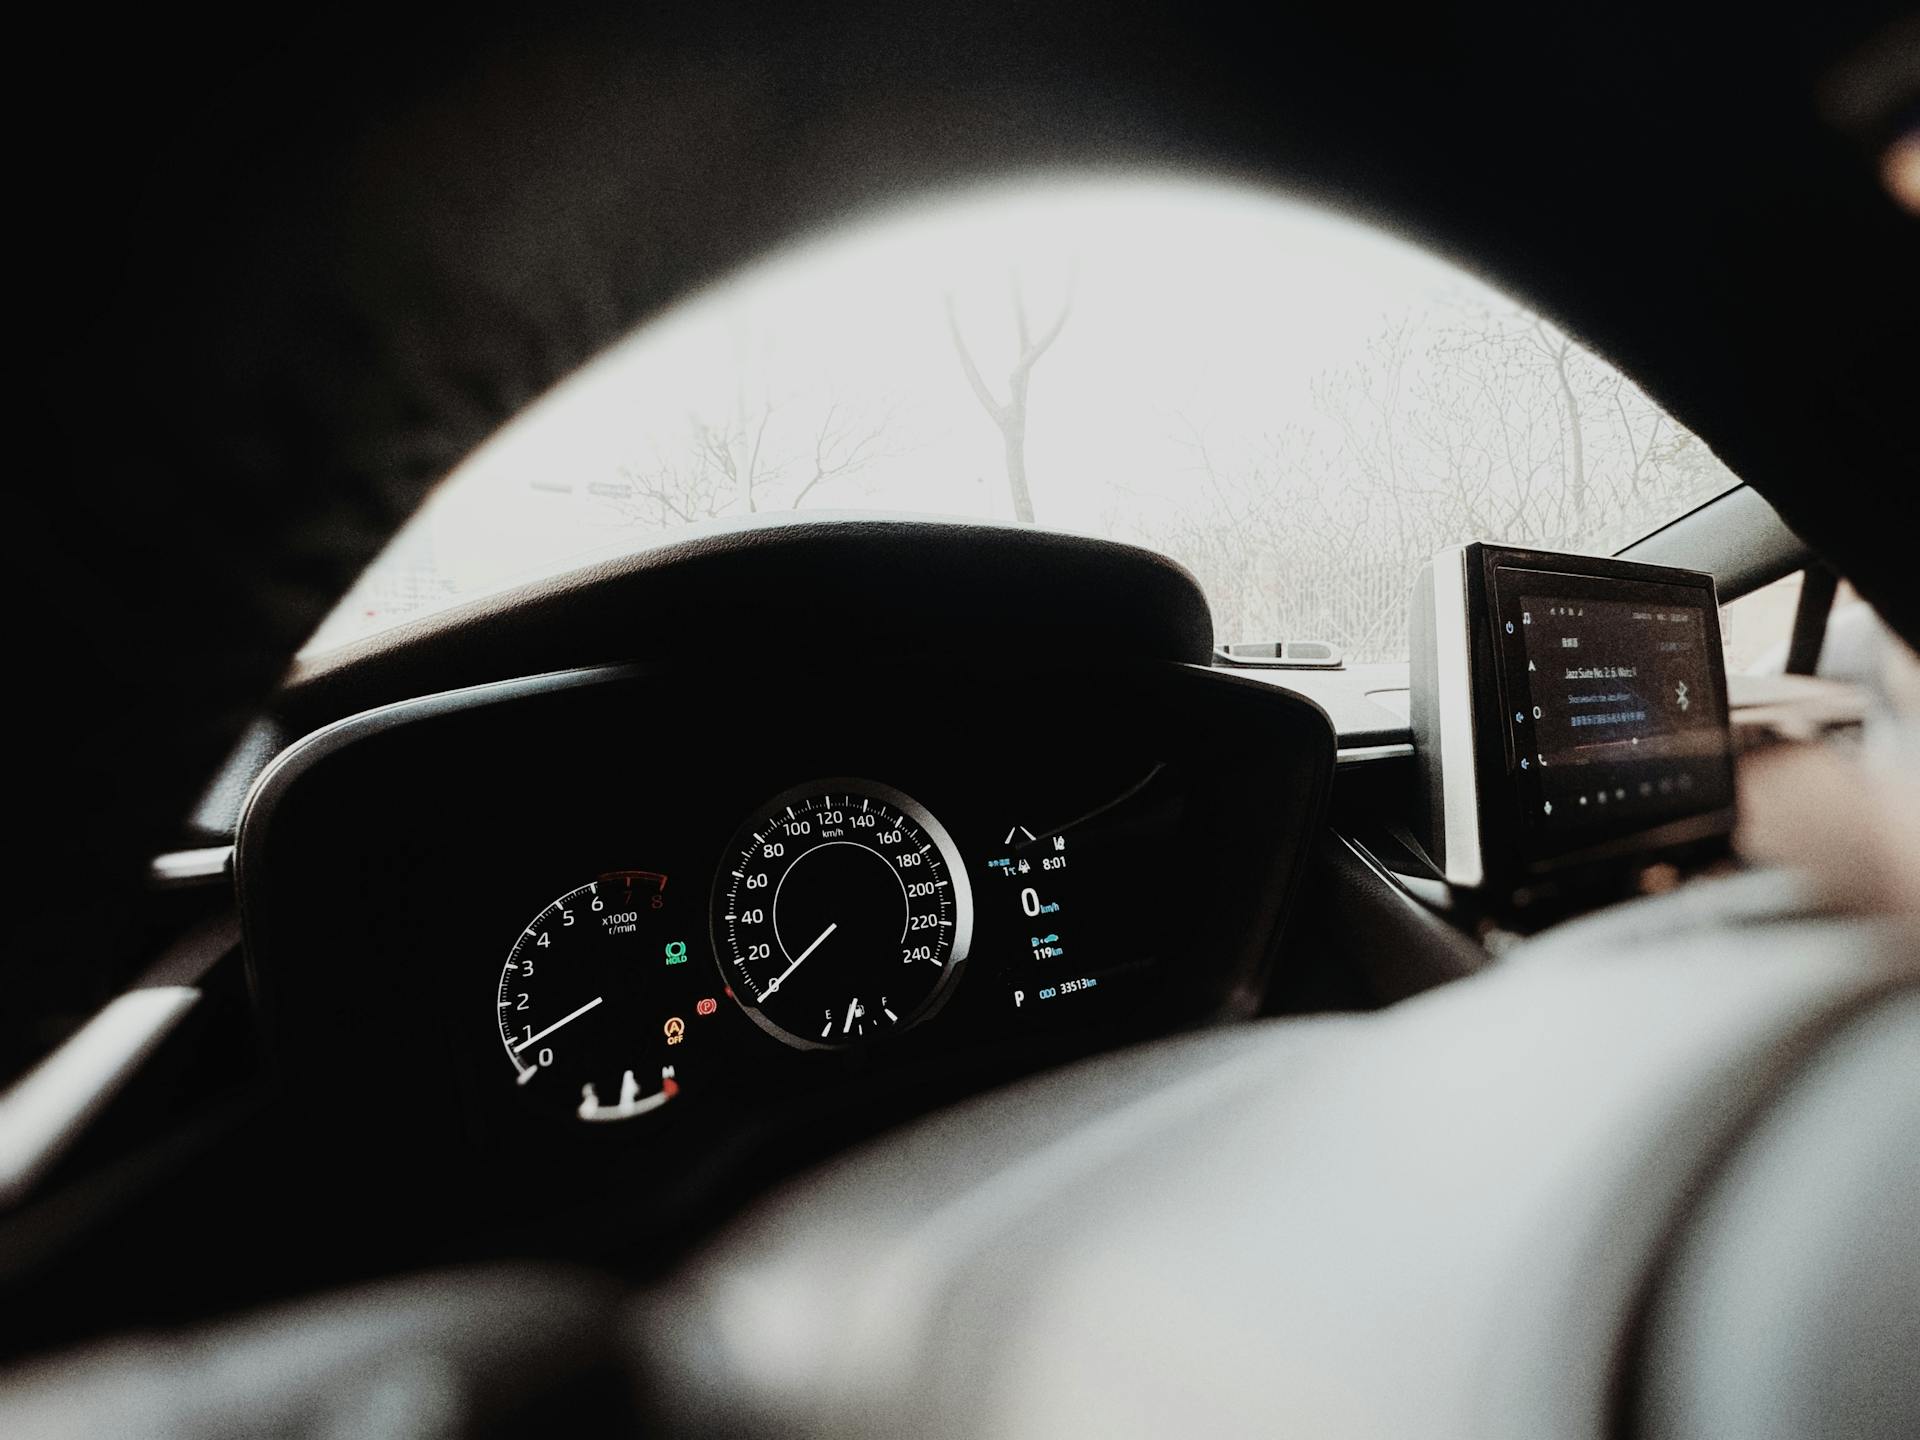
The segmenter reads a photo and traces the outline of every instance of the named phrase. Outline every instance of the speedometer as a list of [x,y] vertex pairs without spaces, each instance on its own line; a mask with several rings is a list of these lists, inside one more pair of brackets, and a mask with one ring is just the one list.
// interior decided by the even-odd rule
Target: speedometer
[[965,869],[951,837],[926,809],[900,791],[867,780],[836,779],[814,782],[773,798],[743,824],[723,856],[713,895],[712,933],[715,951],[731,995],[757,1024],[785,1043],[801,1048],[835,1048],[918,1023],[934,1014],[950,993],[969,951],[974,911]]

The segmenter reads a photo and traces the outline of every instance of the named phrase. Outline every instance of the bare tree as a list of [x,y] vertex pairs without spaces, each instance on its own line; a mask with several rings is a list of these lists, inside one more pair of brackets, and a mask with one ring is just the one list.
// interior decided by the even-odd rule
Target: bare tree
[[1074,287],[1071,275],[1060,310],[1046,330],[1034,336],[1017,271],[1009,274],[1009,294],[1015,327],[1016,357],[1007,377],[1008,399],[999,401],[984,379],[967,344],[957,316],[952,291],[944,296],[949,332],[968,386],[1002,435],[1007,478],[1015,517],[1020,523],[1034,523],[1035,514],[1026,466],[1025,447],[1028,411],[1028,392],[1032,371],[1061,333],[1073,307]]
[[720,493],[732,497],[719,508],[736,508],[751,514],[759,509],[760,486],[776,477],[782,466],[778,461],[763,466],[767,431],[776,409],[770,400],[763,404],[756,418],[746,414],[742,404],[730,421],[711,425],[695,413],[688,416],[696,443],[696,474],[713,478],[718,484]]
[[822,484],[856,474],[875,461],[902,453],[890,438],[897,407],[890,401],[868,410],[831,402],[818,425],[813,429],[810,453],[804,459],[804,475],[788,506],[799,510],[813,491]]
[[1404,656],[1407,595],[1412,576],[1432,552],[1467,539],[1487,539],[1604,553],[1734,480],[1697,439],[1667,419],[1637,388],[1538,315],[1463,301],[1435,323],[1410,319],[1386,327],[1352,365],[1316,376],[1313,391],[1318,424],[1277,434],[1204,436],[1182,416],[1173,437],[1191,455],[1190,484],[1177,505],[1136,514],[1136,537],[1167,550],[1193,569],[1207,590],[1221,633],[1230,638],[1321,638],[1341,643],[1355,660]]
[[823,412],[802,428],[798,416],[780,413],[770,400],[751,410],[741,405],[726,420],[710,421],[695,413],[688,416],[691,443],[684,452],[658,456],[651,465],[622,467],[618,482],[598,489],[627,523],[665,527],[772,509],[798,509],[823,488],[858,474],[876,461],[901,453],[892,433],[897,406],[890,402],[856,406],[830,397]]

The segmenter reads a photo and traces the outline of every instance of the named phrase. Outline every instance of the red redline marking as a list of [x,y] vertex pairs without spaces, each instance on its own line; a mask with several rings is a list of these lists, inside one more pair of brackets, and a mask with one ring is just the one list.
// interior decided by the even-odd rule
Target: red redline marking
[[623,880],[630,886],[636,880],[652,880],[658,882],[657,889],[663,893],[668,883],[668,877],[665,873],[640,870],[614,870],[602,874],[598,879],[603,881],[608,880]]

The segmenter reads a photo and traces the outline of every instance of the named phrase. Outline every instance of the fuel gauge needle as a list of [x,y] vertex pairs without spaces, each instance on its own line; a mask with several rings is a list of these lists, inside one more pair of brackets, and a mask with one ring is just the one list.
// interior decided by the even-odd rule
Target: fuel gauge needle
[[784,972],[769,985],[766,991],[756,997],[756,1004],[762,1004],[778,990],[784,981],[796,971],[804,960],[810,956],[837,928],[837,922],[832,922],[826,928],[787,968]]
[[533,1035],[514,1047],[514,1053],[517,1054],[601,1004],[604,997],[595,998],[559,1020]]

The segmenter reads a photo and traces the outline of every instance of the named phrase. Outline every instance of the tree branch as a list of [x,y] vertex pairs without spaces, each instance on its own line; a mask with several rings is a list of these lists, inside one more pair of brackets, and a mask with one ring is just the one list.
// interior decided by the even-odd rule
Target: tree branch
[[1005,425],[1005,409],[988,388],[967,346],[957,319],[952,292],[947,292],[943,299],[951,337],[965,377],[977,400],[997,425]]
[[1020,336],[1022,352],[1018,367],[1023,371],[1030,371],[1044,355],[1059,336],[1072,311],[1077,287],[1077,274],[1070,274],[1066,294],[1060,311],[1050,326],[1037,341],[1029,343],[1024,308],[1018,310]]

